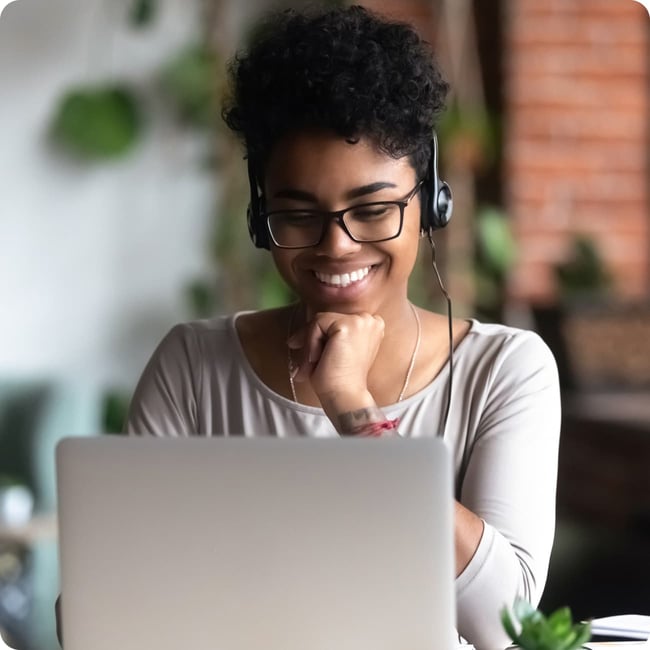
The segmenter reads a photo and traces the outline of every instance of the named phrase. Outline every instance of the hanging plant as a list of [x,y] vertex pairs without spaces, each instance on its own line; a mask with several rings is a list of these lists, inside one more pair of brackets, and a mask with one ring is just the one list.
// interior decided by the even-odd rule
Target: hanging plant
[[134,95],[128,88],[117,84],[104,87],[86,88],[77,88],[69,91],[61,98],[52,123],[51,132],[54,139],[58,144],[73,154],[87,159],[96,160],[117,158],[129,152],[138,140],[142,129],[142,121],[137,101]]

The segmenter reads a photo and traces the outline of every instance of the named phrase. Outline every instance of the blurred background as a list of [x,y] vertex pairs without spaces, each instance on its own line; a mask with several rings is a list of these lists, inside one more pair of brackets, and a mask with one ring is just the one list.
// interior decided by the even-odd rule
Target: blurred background
[[[137,377],[159,341],[174,323],[228,311],[278,305],[289,297],[264,252],[252,248],[245,228],[247,184],[241,150],[220,121],[225,64],[263,10],[302,3],[257,0],[21,0],[6,7],[0,20],[0,496],[0,630],[18,649],[56,649],[52,609],[58,588],[53,450],[61,436],[118,433]],[[650,612],[650,20],[646,10],[634,0],[369,0],[360,4],[413,23],[433,46],[453,90],[439,128],[442,176],[454,189],[455,209],[452,226],[437,235],[441,268],[458,314],[536,329],[554,350],[561,375],[564,409],[558,493],[558,531],[542,609],[569,604],[577,617]],[[443,308],[425,249],[411,284],[412,299],[425,307]]]

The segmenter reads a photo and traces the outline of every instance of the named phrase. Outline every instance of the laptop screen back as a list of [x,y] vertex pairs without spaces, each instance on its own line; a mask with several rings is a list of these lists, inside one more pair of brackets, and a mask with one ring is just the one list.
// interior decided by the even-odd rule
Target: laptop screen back
[[453,584],[452,479],[449,453],[440,439],[357,439],[133,438],[109,436],[65,439],[57,449],[64,650],[180,650],[260,650],[445,650],[456,646]]

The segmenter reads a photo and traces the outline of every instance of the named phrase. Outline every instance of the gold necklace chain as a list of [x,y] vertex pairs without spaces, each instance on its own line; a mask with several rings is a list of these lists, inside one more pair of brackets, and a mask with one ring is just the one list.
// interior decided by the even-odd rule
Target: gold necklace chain
[[[398,397],[397,402],[401,402],[403,399],[409,384],[412,372],[414,368],[421,341],[421,323],[416,309],[412,303],[409,303],[417,325],[417,334],[415,344],[403,385]],[[291,391],[294,402],[298,403],[294,382],[292,375],[293,362],[291,353],[291,349],[287,345],[288,359],[288,374]],[[291,311],[288,327],[288,337],[291,337],[294,316],[298,309],[298,305]]]

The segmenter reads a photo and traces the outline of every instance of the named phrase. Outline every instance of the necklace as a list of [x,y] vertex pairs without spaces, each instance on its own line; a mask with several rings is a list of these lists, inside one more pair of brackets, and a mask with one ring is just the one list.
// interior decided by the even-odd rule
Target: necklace
[[417,311],[411,302],[409,303],[417,324],[417,334],[414,348],[404,382],[403,386],[398,398],[398,402],[402,401],[407,389],[416,360],[421,340],[421,323]]
[[[411,302],[409,303],[417,325],[417,332],[415,345],[413,351],[402,388],[397,399],[398,403],[402,401],[407,390],[412,372],[414,368],[421,341],[421,323],[416,309]],[[291,391],[294,402],[298,403],[294,382],[292,374],[293,362],[291,353],[291,349],[287,345],[288,359],[288,374]],[[294,316],[298,309],[297,304],[296,307],[291,313],[288,326],[288,337],[292,336],[291,335]]]

